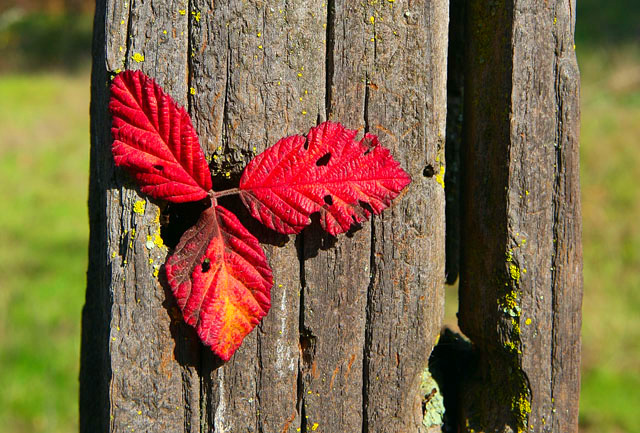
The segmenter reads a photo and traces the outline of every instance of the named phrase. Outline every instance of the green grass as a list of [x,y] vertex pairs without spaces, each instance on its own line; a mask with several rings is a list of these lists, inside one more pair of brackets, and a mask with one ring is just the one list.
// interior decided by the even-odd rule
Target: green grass
[[20,432],[64,432],[77,430],[77,410],[80,322],[87,262],[88,223],[86,206],[89,144],[88,121],[89,83],[87,73],[70,77],[59,75],[0,75],[0,130],[3,138],[0,142],[0,179],[4,205],[0,217],[0,358],[0,421],[3,431]]
[[582,393],[580,420],[584,431],[603,433],[624,432],[640,432],[640,308],[640,177],[640,47],[631,45],[578,51],[582,75],[581,98],[582,117],[581,130],[581,172],[583,211],[584,272]]

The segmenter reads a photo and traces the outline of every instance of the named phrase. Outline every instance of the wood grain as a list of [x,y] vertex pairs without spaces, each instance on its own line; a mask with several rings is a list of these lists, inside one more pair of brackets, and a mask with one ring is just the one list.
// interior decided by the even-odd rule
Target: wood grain
[[[446,60],[448,9],[445,0],[404,2],[296,1],[127,1],[108,0],[97,2],[92,85],[92,134],[90,204],[91,242],[86,306],[84,310],[81,385],[81,430],[85,432],[147,430],[176,432],[415,431],[423,431],[420,379],[439,330],[443,312],[444,250],[444,133],[446,113]],[[160,232],[159,205],[139,195],[126,174],[114,168],[110,152],[110,121],[107,111],[109,74],[122,69],[140,69],[157,80],[191,115],[214,175],[214,189],[233,187],[247,161],[283,136],[304,132],[326,118],[378,135],[413,178],[411,186],[383,215],[336,239],[313,227],[296,237],[278,236],[260,229],[232,197],[224,201],[263,242],[275,276],[270,313],[227,364],[222,365],[185,325],[161,275],[167,247],[147,248],[147,237]],[[135,201],[146,201],[143,215],[132,211]]]
[[578,149],[579,112],[578,107],[579,77],[573,43],[575,2],[560,0],[551,2],[524,1],[491,3],[471,1],[467,10],[467,34],[465,96],[464,188],[460,296],[460,327],[471,339],[478,352],[479,364],[474,381],[467,385],[460,424],[468,431],[500,431],[577,432],[580,346],[580,311],[582,291]]

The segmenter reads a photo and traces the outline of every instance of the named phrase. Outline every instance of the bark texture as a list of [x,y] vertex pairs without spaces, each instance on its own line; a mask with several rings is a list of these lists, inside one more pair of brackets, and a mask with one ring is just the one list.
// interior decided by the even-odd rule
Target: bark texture
[[466,12],[466,46],[464,181],[460,299],[460,327],[473,341],[478,357],[477,371],[465,386],[460,424],[467,431],[495,431],[576,432],[578,414],[582,268],[578,150],[579,118],[578,96],[579,78],[573,43],[575,12],[575,2],[570,0],[542,2],[531,0],[487,2],[472,0]]
[[[293,1],[105,0],[96,5],[91,115],[90,262],[83,326],[81,386],[81,431],[253,432],[339,431],[404,432],[424,431],[420,381],[440,327],[443,310],[444,252],[444,146],[448,4],[443,0],[409,2]],[[189,215],[189,209],[163,208],[137,192],[131,180],[113,165],[107,107],[109,76],[121,69],[140,69],[157,80],[177,102],[188,107],[214,175],[214,190],[235,185],[244,166],[256,154],[286,135],[305,132],[324,118],[339,121],[347,127],[375,133],[413,178],[411,186],[383,215],[336,239],[313,227],[292,238],[259,231],[232,196],[220,201],[235,211],[264,244],[275,276],[271,311],[228,363],[221,365],[184,322],[162,275],[170,236],[162,224],[163,216]],[[146,203],[142,213],[133,210],[137,201]]]

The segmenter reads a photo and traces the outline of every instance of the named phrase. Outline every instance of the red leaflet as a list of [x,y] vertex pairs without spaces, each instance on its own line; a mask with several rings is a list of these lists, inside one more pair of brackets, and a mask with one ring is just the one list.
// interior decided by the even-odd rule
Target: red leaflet
[[307,137],[293,136],[284,138],[252,160],[245,169],[240,182],[241,198],[254,217],[270,228],[283,233],[299,233],[310,221],[310,214],[320,212],[322,226],[332,235],[347,231],[353,223],[364,221],[371,213],[378,214],[411,182],[410,177],[391,156],[389,150],[380,146],[376,136],[368,133],[359,143],[353,140],[358,131],[346,129],[339,123],[325,122],[311,129]]
[[109,106],[112,116],[112,133],[114,140],[112,147],[115,164],[126,168],[137,180],[143,192],[153,197],[173,202],[185,202],[198,200],[206,197],[212,186],[210,173],[188,113],[174,102],[156,82],[139,71],[124,71],[116,76],[112,82]]
[[273,283],[272,274],[258,240],[245,229],[233,213],[218,205],[203,212],[195,226],[185,232],[174,252],[166,261],[166,271],[169,283],[186,322],[195,327],[201,340],[224,361],[229,360],[244,338],[260,321],[267,313],[270,307],[270,289]]

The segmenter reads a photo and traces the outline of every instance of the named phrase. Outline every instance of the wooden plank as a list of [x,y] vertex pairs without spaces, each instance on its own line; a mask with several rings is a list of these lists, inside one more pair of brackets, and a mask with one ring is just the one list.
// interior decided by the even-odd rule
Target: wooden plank
[[[97,5],[92,101],[91,250],[86,307],[84,312],[81,387],[81,431],[128,431],[132,430],[199,431],[412,431],[422,427],[420,377],[439,328],[443,309],[444,248],[443,139],[444,132],[447,10],[444,1],[403,3],[383,2],[248,1],[216,2],[197,0],[172,3],[109,0]],[[251,157],[284,136],[305,131],[328,116],[350,127],[375,132],[415,179],[409,191],[380,217],[336,241],[314,229],[292,239],[261,230],[232,197],[220,202],[233,209],[264,244],[275,276],[271,311],[257,330],[250,334],[230,362],[222,365],[183,322],[170,292],[158,278],[167,252],[166,247],[147,248],[147,239],[160,240],[159,207],[137,193],[129,177],[112,166],[108,109],[108,74],[123,69],[141,69],[157,80],[175,99],[189,109],[214,175],[214,189],[235,186],[242,169]],[[189,211],[175,206],[164,211],[185,218]]]
[[[324,103],[324,10],[318,2],[310,1],[287,2],[237,1],[227,4],[220,2],[195,1],[193,5],[191,27],[190,83],[194,93],[190,100],[196,126],[201,136],[215,176],[214,187],[219,189],[235,185],[243,168],[252,157],[286,135],[305,133],[316,121]],[[223,431],[293,431],[300,426],[298,379],[299,349],[299,298],[301,269],[294,237],[274,236],[257,231],[261,240],[277,245],[267,247],[269,261],[274,271],[275,282],[272,292],[272,308],[258,330],[249,336],[229,363],[209,372],[203,371],[206,407],[203,428]],[[221,202],[241,212],[238,201],[232,198]],[[243,221],[250,227],[258,227],[245,212]]]
[[[82,431],[120,431],[141,430],[152,423],[160,430],[175,431],[190,423],[192,408],[197,408],[199,398],[190,394],[188,377],[194,372],[191,345],[175,344],[176,336],[184,334],[181,325],[172,326],[172,310],[164,307],[166,291],[158,281],[157,275],[167,250],[157,242],[152,249],[146,246],[148,237],[155,239],[160,230],[158,207],[137,193],[127,178],[119,172],[114,173],[110,150],[109,117],[106,112],[108,95],[108,73],[123,69],[142,69],[153,77],[180,103],[186,103],[186,66],[187,20],[179,12],[179,4],[152,4],[133,1],[101,3],[97,4],[95,45],[103,55],[95,57],[92,84],[92,130],[91,229],[92,237],[88,278],[87,302],[83,327],[83,342],[92,341],[89,310],[99,304],[106,325],[96,343],[109,346],[102,348],[101,371],[87,364],[91,362],[92,343],[83,346],[83,374],[99,374],[104,382],[97,391],[84,388],[81,397],[81,408],[108,385],[108,402],[104,401],[104,393],[99,396],[102,406],[99,417],[94,411],[83,411],[81,425]],[[176,356],[185,360],[184,366],[174,362]],[[98,20],[99,16],[106,17],[102,24]],[[166,35],[162,29],[170,29]]]
[[[414,178],[414,183],[406,195],[372,223],[366,223],[350,237],[338,237],[337,241],[310,231],[305,234],[305,279],[303,325],[308,343],[303,372],[303,401],[306,427],[318,426],[328,431],[419,431],[422,421],[422,397],[419,392],[420,376],[427,365],[428,356],[442,319],[444,264],[444,196],[441,177],[444,173],[444,143],[447,9],[445,2],[415,2],[409,5],[374,2],[365,3],[330,1],[327,53],[327,115],[349,126],[377,134]],[[436,167],[428,177],[424,176],[425,166]]]
[[565,432],[577,431],[579,384],[581,276],[580,211],[578,168],[578,98],[579,78],[573,43],[574,3],[560,0],[544,3],[529,1],[489,3],[473,1],[468,10],[467,75],[465,89],[465,190],[460,310],[460,327],[471,338],[479,352],[479,366],[474,383],[467,388],[461,423],[467,430]]
[[370,92],[365,112],[367,124],[389,146],[413,178],[413,182],[406,195],[390,211],[375,219],[372,238],[372,275],[368,293],[364,383],[364,431],[422,431],[422,414],[421,375],[427,366],[428,358],[439,331],[444,312],[443,284],[444,280],[444,136],[446,116],[446,60],[448,17],[448,1],[417,1],[395,5],[377,5],[374,32],[374,66],[368,75]]

